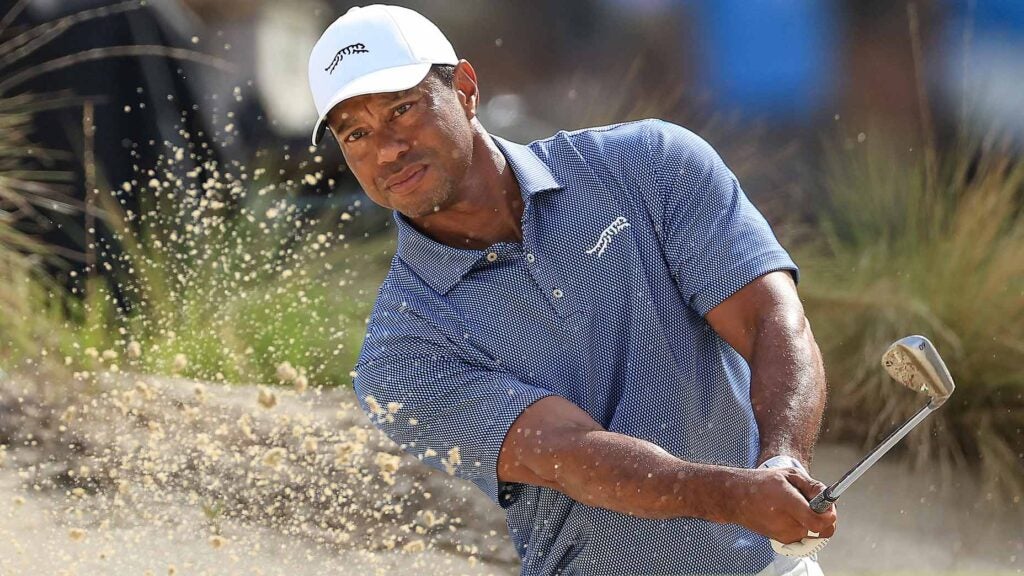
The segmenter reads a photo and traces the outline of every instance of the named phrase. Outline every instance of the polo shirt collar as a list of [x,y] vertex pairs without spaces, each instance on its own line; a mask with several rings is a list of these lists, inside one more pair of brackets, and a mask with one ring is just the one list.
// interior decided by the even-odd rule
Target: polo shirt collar
[[[420,232],[396,209],[393,216],[398,232],[396,253],[419,277],[438,293],[445,294],[452,289],[483,255],[483,250],[455,248],[438,242]],[[510,165],[519,185],[524,202],[539,192],[558,190],[562,188],[548,168],[529,147],[492,136],[493,140]]]
[[546,191],[560,190],[562,187],[554,177],[546,164],[538,158],[532,149],[527,146],[508,141],[499,137],[492,136],[493,140],[501,151],[512,168],[520,187],[524,199],[530,197],[539,192]]

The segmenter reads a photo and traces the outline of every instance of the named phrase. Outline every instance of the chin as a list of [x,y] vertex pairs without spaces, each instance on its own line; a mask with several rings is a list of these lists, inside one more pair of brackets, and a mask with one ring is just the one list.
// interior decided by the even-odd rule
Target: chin
[[434,209],[435,203],[411,206],[401,208],[398,210],[408,218],[421,218],[436,213]]
[[[442,211],[447,208],[450,203],[450,190],[445,188],[435,188],[431,190],[414,193],[418,198],[411,198],[411,202],[404,206],[399,207],[399,211],[410,218],[418,218]],[[438,210],[434,209],[438,206]]]

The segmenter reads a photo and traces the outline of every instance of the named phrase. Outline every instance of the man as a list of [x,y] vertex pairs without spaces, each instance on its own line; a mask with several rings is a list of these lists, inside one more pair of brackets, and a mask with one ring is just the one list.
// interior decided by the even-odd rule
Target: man
[[399,245],[371,316],[354,383],[361,406],[390,439],[431,465],[473,482],[506,511],[511,538],[522,558],[522,574],[630,574],[819,573],[816,562],[775,556],[765,536],[792,543],[814,532],[832,536],[836,511],[816,515],[806,502],[824,487],[806,474],[826,395],[822,363],[795,290],[796,267],[718,156],[698,136],[666,122],[644,121],[567,133],[523,146],[489,135],[476,117],[480,95],[474,68],[456,54],[440,30],[413,10],[380,5],[352,9],[329,27],[312,50],[308,73],[319,114],[313,143],[329,128],[363,189],[374,202],[394,210]]

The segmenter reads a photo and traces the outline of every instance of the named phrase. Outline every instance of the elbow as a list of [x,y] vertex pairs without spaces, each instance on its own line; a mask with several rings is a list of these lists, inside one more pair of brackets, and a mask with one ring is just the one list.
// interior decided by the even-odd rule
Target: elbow
[[587,493],[586,486],[592,482],[596,467],[592,466],[593,448],[587,446],[588,442],[587,435],[598,430],[575,426],[556,435],[557,439],[548,447],[550,458],[541,461],[544,465],[537,468],[536,473],[559,490],[565,493],[573,492],[585,497]]
[[565,431],[550,449],[550,458],[545,459],[545,466],[538,467],[535,471],[549,486],[584,504],[600,507],[602,502],[607,502],[612,491],[602,479],[603,470],[601,456],[596,451],[589,436],[604,430],[582,427],[575,427],[571,430]]
[[812,332],[810,323],[801,306],[780,306],[773,309],[764,311],[756,320],[755,338],[750,347],[754,352],[766,345],[773,348],[782,343],[788,347],[806,348],[817,354],[818,348]]

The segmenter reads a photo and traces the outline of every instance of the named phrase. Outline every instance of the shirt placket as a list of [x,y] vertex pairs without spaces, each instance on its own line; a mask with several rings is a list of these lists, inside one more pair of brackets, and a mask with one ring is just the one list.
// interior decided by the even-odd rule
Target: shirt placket
[[521,247],[516,247],[517,255],[535,286],[543,295],[550,308],[557,315],[564,330],[571,332],[578,332],[582,329],[583,319],[583,306],[578,297],[564,282],[553,259],[544,258],[544,253],[538,251],[533,226],[535,221],[532,217],[533,203],[527,199],[523,214],[523,242]]

